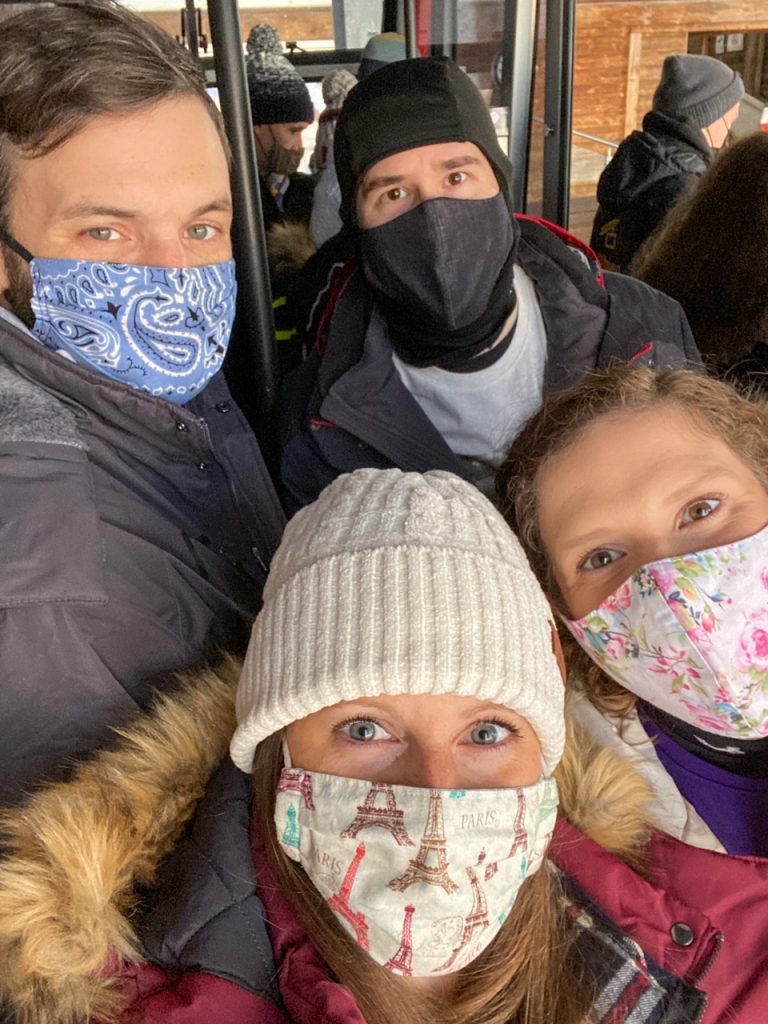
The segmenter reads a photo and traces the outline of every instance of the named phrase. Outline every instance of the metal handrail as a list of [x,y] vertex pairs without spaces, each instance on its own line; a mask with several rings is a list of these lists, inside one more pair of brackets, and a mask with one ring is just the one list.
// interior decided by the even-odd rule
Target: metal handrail
[[571,134],[573,136],[577,136],[605,146],[611,149],[617,149],[620,144],[597,136],[574,129],[572,129]]
[[[576,129],[572,129],[570,134],[605,146],[611,149],[617,149],[620,144]],[[544,118],[538,117],[533,117],[534,122],[542,125],[551,130]]]

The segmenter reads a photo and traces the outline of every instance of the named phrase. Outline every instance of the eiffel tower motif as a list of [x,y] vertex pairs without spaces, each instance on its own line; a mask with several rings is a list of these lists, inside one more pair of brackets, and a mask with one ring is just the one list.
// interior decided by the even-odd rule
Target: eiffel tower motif
[[[358,805],[356,818],[340,833],[340,837],[347,837],[356,838],[360,831],[369,827],[378,826],[389,830],[399,845],[414,845],[407,832],[404,825],[403,811],[397,807],[392,786],[388,784],[373,783],[363,805]],[[386,807],[377,806],[377,800],[382,793],[386,796]]]
[[510,857],[517,853],[521,849],[526,850],[528,838],[524,827],[525,811],[526,810],[524,793],[520,790],[517,791],[518,801],[518,808],[514,824],[514,831],[513,842],[509,852]]
[[415,909],[414,905],[409,904],[404,907],[404,918],[401,942],[396,952],[387,962],[384,966],[393,973],[408,976],[412,975],[412,920]]
[[426,825],[416,857],[410,860],[408,868],[402,875],[389,881],[389,887],[401,892],[416,882],[424,882],[428,884],[442,886],[447,893],[452,893],[458,889],[458,885],[451,879],[448,873],[443,822],[442,797],[439,791],[431,790]]
[[315,810],[315,805],[313,799],[311,778],[310,774],[301,769],[290,769],[283,772],[279,781],[277,789],[278,792],[294,792],[299,794],[303,797],[304,803],[308,810]]
[[[468,945],[476,932],[489,926],[489,921],[485,893],[480,884],[477,869],[482,867],[486,857],[486,851],[482,850],[474,866],[467,867],[466,871],[469,877],[473,893],[473,904],[470,913],[465,919],[463,930],[458,945],[454,948],[450,957],[446,963],[437,969],[437,973],[445,973],[451,968],[463,949]],[[485,876],[488,877],[486,868]]]
[[297,822],[298,813],[295,806],[289,805],[286,811],[287,823],[282,835],[282,843],[293,847],[297,849],[300,847],[300,831]]
[[353,928],[357,942],[365,951],[369,951],[368,928],[367,919],[363,913],[353,911],[349,905],[349,897],[354,884],[358,868],[367,851],[364,843],[359,843],[355,855],[348,867],[339,892],[332,895],[327,902],[330,909],[345,919]]

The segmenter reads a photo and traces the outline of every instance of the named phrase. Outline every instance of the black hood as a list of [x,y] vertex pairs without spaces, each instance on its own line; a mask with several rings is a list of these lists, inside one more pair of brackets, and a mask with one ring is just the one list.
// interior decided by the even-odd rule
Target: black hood
[[341,218],[346,225],[353,225],[355,218],[355,198],[358,183],[367,169],[378,161],[399,152],[427,145],[445,142],[472,142],[482,150],[491,164],[511,213],[511,165],[499,144],[487,106],[473,82],[449,58],[416,58],[389,64],[372,74],[350,92],[342,108],[334,138],[335,165],[341,189]]
[[644,193],[666,178],[702,174],[712,161],[712,152],[701,132],[677,122],[657,112],[651,112],[644,118],[642,131],[635,131],[621,144],[613,158],[600,177],[597,193],[598,202],[605,207],[620,208],[632,204]]

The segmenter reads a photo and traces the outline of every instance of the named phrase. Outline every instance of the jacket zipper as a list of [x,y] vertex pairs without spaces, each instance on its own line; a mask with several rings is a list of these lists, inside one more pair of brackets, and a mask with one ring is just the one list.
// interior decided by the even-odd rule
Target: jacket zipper
[[[691,982],[695,987],[700,988],[700,984],[705,977],[711,970],[721,951],[724,941],[724,937],[721,932],[717,932],[715,936],[715,946],[699,973],[693,978]],[[702,993],[704,998],[697,1016],[693,1019],[692,1024],[700,1024],[703,1018],[709,1003],[709,998],[706,993]]]

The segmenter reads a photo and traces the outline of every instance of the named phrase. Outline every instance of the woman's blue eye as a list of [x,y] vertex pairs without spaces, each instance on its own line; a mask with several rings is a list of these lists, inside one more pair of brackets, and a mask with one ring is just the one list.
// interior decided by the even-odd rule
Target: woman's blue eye
[[470,734],[472,743],[479,745],[493,745],[504,740],[510,735],[512,730],[508,727],[503,726],[499,723],[489,722],[482,722],[475,725],[472,729]]
[[[369,742],[387,735],[385,731],[375,722],[371,720],[357,720],[347,724],[345,728],[350,739],[359,742]],[[383,736],[376,733],[380,732]]]

